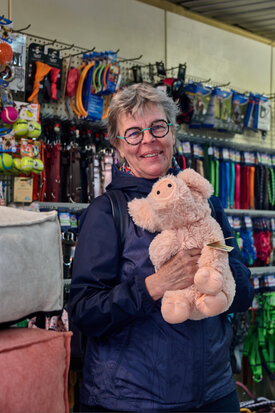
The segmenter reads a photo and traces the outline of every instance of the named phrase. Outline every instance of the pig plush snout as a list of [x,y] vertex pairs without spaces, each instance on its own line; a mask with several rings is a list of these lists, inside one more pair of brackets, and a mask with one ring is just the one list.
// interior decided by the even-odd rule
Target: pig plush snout
[[163,180],[162,180],[155,186],[153,194],[154,199],[157,200],[169,199],[173,194],[175,189],[175,184],[169,179],[165,179]]

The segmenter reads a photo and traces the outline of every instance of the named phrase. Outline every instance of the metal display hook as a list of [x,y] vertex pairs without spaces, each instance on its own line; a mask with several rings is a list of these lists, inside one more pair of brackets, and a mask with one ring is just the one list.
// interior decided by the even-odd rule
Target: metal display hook
[[44,46],[48,46],[53,45],[58,42],[57,41],[56,39],[52,41],[43,45]]
[[96,47],[94,47],[91,49],[83,50],[80,52],[70,55],[66,56],[65,58],[78,56],[79,55],[89,53],[93,53],[91,52],[95,51]]
[[59,51],[63,51],[72,49],[72,48],[76,46],[73,44],[71,45],[70,46],[59,49]]
[[217,85],[215,86],[218,87],[220,88],[221,87],[227,87],[231,84],[230,80],[229,82],[223,84]]
[[132,61],[140,60],[143,56],[142,53],[140,56],[135,58],[119,59],[118,62],[121,63]]
[[17,30],[12,30],[12,32],[18,33],[22,33],[24,31],[28,30],[31,26],[31,24],[28,24],[27,26],[21,29]]

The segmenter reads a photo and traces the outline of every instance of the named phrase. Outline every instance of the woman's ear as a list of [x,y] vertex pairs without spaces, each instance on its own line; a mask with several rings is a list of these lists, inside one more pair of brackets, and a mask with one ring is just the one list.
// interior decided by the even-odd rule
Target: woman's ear
[[[121,142],[117,142],[115,147],[119,154],[122,159],[125,159],[125,155],[123,150],[123,146]],[[119,141],[119,139],[116,140]]]
[[176,138],[175,140],[176,128],[173,126],[171,126],[172,140],[174,146],[175,144]]

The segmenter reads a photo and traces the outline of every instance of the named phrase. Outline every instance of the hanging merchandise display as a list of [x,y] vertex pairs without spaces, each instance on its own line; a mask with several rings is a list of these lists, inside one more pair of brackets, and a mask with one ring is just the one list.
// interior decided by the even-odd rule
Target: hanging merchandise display
[[271,106],[270,102],[267,97],[263,95],[259,97],[258,102],[255,107],[255,128],[261,130],[262,132],[266,132],[270,130],[270,122],[271,110]]
[[73,99],[76,95],[77,88],[80,76],[80,71],[79,69],[74,67],[70,67],[68,71],[66,83],[65,95],[67,112],[70,118],[70,105],[75,115],[76,113],[76,116],[80,117],[80,113],[77,110],[74,103]]
[[101,125],[97,125],[88,120],[75,121],[58,119],[59,118],[46,116],[42,121],[43,137],[45,145],[44,155],[45,159],[45,182],[40,200],[51,202],[89,202],[98,194],[102,193],[105,187],[110,180],[111,168],[113,161],[114,153],[110,146],[106,136],[106,129]]
[[[248,128],[255,129],[259,129],[258,124],[260,124],[262,128],[262,132],[269,130],[270,124],[270,111],[268,111],[269,105],[268,98],[259,94],[250,94],[249,103],[245,123]],[[260,101],[261,103],[261,111],[260,108]]]
[[219,196],[222,204],[224,208],[228,207],[229,196],[230,190],[230,167],[229,156],[229,152],[227,148],[223,148],[221,152],[221,158],[219,166]]
[[204,176],[203,163],[203,149],[201,145],[197,144],[193,144],[193,162],[192,167],[202,176]]
[[46,75],[50,70],[50,66],[45,64],[44,61],[45,56],[44,52],[45,46],[37,43],[31,43],[28,48],[27,78],[26,91],[26,97],[29,103],[42,103],[43,97],[43,80]]
[[240,231],[240,237],[242,240],[242,247],[241,251],[243,262],[247,265],[251,267],[256,259],[257,256],[255,247],[254,245],[252,235],[253,237],[253,230],[252,221],[250,217],[249,216],[245,216]]
[[105,52],[94,69],[93,71],[92,84],[88,98],[87,107],[88,115],[88,119],[94,120],[103,119],[107,117],[108,111],[108,107],[111,96],[118,90],[120,83],[121,78],[120,73],[120,67],[117,61],[117,57],[116,53],[109,51],[110,52]]
[[231,129],[231,114],[232,96],[232,92],[230,91],[221,90],[221,89],[217,87],[211,90],[211,96],[206,109],[206,113],[202,123],[202,127],[207,128],[211,128],[223,131],[227,131]]
[[270,261],[270,257],[272,250],[272,234],[271,221],[263,217],[259,218],[254,218],[253,220],[254,234],[253,232],[254,243],[257,255],[257,260],[256,264],[259,266],[265,266],[269,265]]
[[62,59],[60,51],[37,43],[31,43],[28,48],[28,56],[27,79],[26,93],[27,101],[31,103],[45,103],[54,102],[58,100],[61,94]]
[[[111,96],[118,90],[121,78],[120,73],[120,68],[117,62],[117,56],[115,52],[110,51],[108,52],[93,52],[89,54],[83,54],[83,62],[78,69],[71,68],[68,72],[66,90],[66,94],[70,99],[71,106],[76,116],[89,119],[94,121],[106,118]],[[75,104],[72,100],[75,95]]]
[[13,23],[5,19],[5,24],[3,27],[0,20],[1,31],[0,44],[0,103],[1,119],[4,124],[8,124],[8,127],[1,130],[1,135],[5,133],[9,129],[9,125],[13,123],[17,119],[18,115],[17,111],[14,107],[13,97],[10,88],[10,83],[13,79],[14,75],[13,69],[11,65],[11,62],[13,58],[12,41],[10,34],[7,30],[7,25],[11,25]]
[[255,208],[258,209],[266,209],[267,207],[267,198],[268,194],[267,187],[267,167],[263,164],[257,164],[255,168],[255,190],[257,195],[255,198]]
[[267,371],[271,378],[274,377],[275,369],[274,348],[275,350],[274,334],[275,300],[274,283],[275,275],[264,273],[259,277],[253,277],[253,283],[256,295],[253,301],[250,315],[251,321],[251,325],[246,338],[244,349],[244,355],[248,357],[250,366],[253,374],[253,380],[260,383],[263,379],[263,368]]
[[270,130],[270,118],[271,106],[270,101],[266,96],[252,93],[248,94],[239,92],[235,90],[224,90],[219,87],[213,87],[196,82],[189,82],[184,87],[184,93],[181,93],[181,101],[177,95],[181,112],[178,118],[178,124],[186,123],[192,128],[201,128],[212,129],[223,132],[243,134],[246,127],[255,131],[260,131],[263,137],[265,137],[266,132]]
[[12,63],[14,74],[14,79],[10,83],[10,88],[14,93],[21,92],[25,93],[26,61],[26,36],[22,34],[12,33],[10,34],[12,41],[13,56]]
[[236,133],[242,133],[243,131],[244,126],[245,118],[247,111],[249,99],[249,96],[245,94],[240,93],[234,90],[232,90],[233,95],[232,96],[231,122],[231,126],[230,130],[231,130]]
[[242,370],[242,362],[244,345],[245,341],[250,325],[249,317],[247,312],[242,312],[238,313],[232,314],[232,318],[231,322],[233,331],[233,336],[231,345],[230,350],[230,357],[232,369],[234,374],[240,374]]
[[[5,189],[5,195],[15,200],[23,202],[30,202],[36,198],[32,196],[32,189],[36,187],[34,183],[38,182],[39,176],[43,167],[40,157],[39,145],[36,143],[41,133],[41,128],[39,131],[39,124],[30,124],[28,129],[28,121],[23,116],[22,105],[27,110],[28,104],[20,102],[16,103],[13,99],[13,94],[15,90],[12,91],[10,87],[14,72],[14,66],[17,64],[21,65],[24,60],[22,54],[22,50],[19,52],[13,50],[14,43],[18,40],[18,36],[14,36],[11,32],[11,24],[2,26],[3,18],[0,22],[1,28],[0,53],[1,66],[0,73],[0,94],[1,98],[0,105],[1,112],[0,145],[0,172],[4,179],[1,176],[1,187]],[[1,194],[1,205],[5,204],[3,197],[4,192],[2,189]],[[5,72],[11,72],[12,76],[8,77],[2,74]],[[7,182],[9,182],[9,191],[7,192]],[[8,181],[9,177],[14,178],[14,183],[12,180]],[[31,113],[28,109],[25,113]],[[32,178],[33,174],[37,178]],[[13,192],[11,197],[12,187]]]
[[62,63],[61,52],[50,47],[47,51],[46,59],[45,62],[51,67],[50,71],[46,76],[45,81],[45,85],[44,102],[49,102],[53,101],[54,102],[58,100],[60,96],[61,92]]
[[[0,204],[14,202],[16,206],[36,201],[31,206],[46,210],[52,208],[57,210],[62,237],[62,262],[65,294],[63,303],[67,303],[69,298],[69,282],[72,276],[74,253],[78,237],[80,213],[96,197],[103,193],[111,180],[113,162],[117,163],[117,154],[109,143],[105,123],[112,97],[120,88],[132,83],[149,82],[171,96],[180,108],[176,123],[183,126],[176,131],[176,159],[181,169],[192,168],[210,181],[224,208],[241,210],[240,216],[228,217],[240,248],[243,262],[253,269],[274,264],[274,227],[269,219],[263,221],[256,218],[250,219],[242,210],[275,210],[275,158],[264,153],[264,148],[251,146],[247,152],[243,146],[228,141],[226,137],[234,138],[233,133],[256,132],[267,133],[270,129],[270,100],[266,96],[254,93],[248,94],[215,86],[186,74],[186,64],[166,69],[162,61],[155,64],[139,64],[137,58],[132,67],[112,51],[98,52],[94,50],[79,53],[80,47],[62,59],[61,44],[45,40],[45,44],[31,36],[26,48],[26,36],[10,34],[11,41],[7,41],[0,51],[1,126],[0,131]],[[231,356],[235,374],[241,372],[244,340],[249,330],[244,352],[249,358],[254,376],[260,382],[265,366],[274,375],[274,344],[272,335],[274,326],[274,293],[270,288],[275,279],[266,277],[257,277],[261,286],[269,287],[259,300],[258,308],[265,313],[264,319],[257,319],[257,331],[255,320],[261,312],[255,313],[248,321],[248,314],[232,315],[232,325],[234,333]],[[201,139],[180,138],[181,130],[188,131],[187,135],[196,134],[196,128]],[[45,322],[49,328],[58,328],[60,319]],[[26,70],[27,79],[25,86],[17,69]],[[13,99],[13,93],[26,89],[25,101],[16,95]],[[39,317],[29,322],[29,326],[42,327]],[[70,384],[75,383],[77,379],[72,378]],[[259,362],[261,371],[256,367]],[[12,88],[15,81],[17,86]]]
[[[208,179],[211,183],[214,189],[215,196],[219,197],[224,208],[244,209],[275,210],[274,198],[275,176],[274,174],[275,160],[274,156],[264,152],[244,151],[238,151],[226,146],[227,144],[217,146],[212,144],[212,141],[216,143],[218,141],[210,139],[208,144],[201,139],[202,152],[200,156],[202,163],[202,170],[199,169],[198,156],[196,149],[201,146],[195,142],[190,143],[189,158],[185,157],[185,148],[188,143],[188,134],[177,140],[176,147],[177,151],[176,156],[179,165],[184,168],[188,159],[188,165],[196,170]],[[191,133],[190,138],[194,139]]]
[[205,117],[207,112],[211,96],[212,91],[211,87],[207,86],[203,86],[202,84],[198,83],[189,83],[185,85],[185,92],[190,99],[191,99],[193,111],[192,117],[189,126],[192,128],[200,128],[204,122]]

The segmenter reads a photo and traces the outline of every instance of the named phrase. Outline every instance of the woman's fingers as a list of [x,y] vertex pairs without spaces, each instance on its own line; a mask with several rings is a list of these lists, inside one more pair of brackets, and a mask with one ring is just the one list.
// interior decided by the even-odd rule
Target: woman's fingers
[[194,276],[198,269],[198,261],[200,257],[201,250],[197,248],[195,248],[188,250],[181,250],[161,267],[156,273],[146,278],[145,283],[148,291],[152,298],[156,300],[162,297],[165,291],[170,290],[174,290],[186,288],[190,286],[194,283]]

